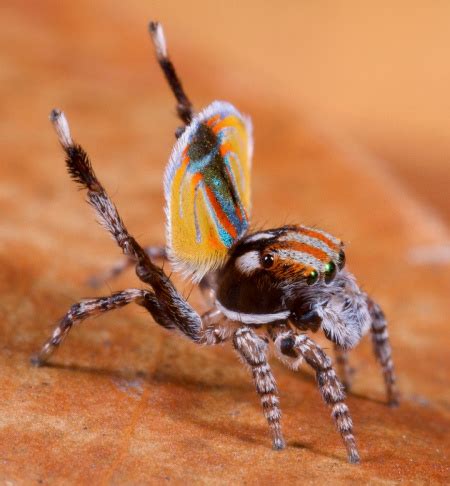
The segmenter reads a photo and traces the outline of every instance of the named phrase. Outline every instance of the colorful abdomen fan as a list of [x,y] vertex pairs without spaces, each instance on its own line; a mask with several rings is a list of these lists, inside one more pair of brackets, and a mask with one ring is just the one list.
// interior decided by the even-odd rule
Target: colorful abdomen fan
[[167,246],[169,257],[175,269],[190,277],[195,281],[199,281],[207,272],[217,269],[224,264],[230,247],[245,234],[248,228],[250,208],[250,176],[253,145],[251,120],[239,113],[230,103],[215,101],[194,117],[175,145],[165,172],[164,185],[167,221],[166,226]]

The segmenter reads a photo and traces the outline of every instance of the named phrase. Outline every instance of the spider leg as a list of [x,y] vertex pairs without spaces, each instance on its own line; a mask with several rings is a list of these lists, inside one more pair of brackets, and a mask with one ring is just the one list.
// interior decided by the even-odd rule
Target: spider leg
[[[149,31],[152,38],[158,61],[177,101],[177,114],[186,126],[191,122],[193,116],[193,109],[192,104],[185,92],[173,64],[168,55],[164,33],[163,29],[160,23],[156,22],[150,22],[149,27]],[[177,138],[182,134],[184,127],[181,127],[176,134]]]
[[334,348],[336,360],[336,365],[338,370],[338,374],[341,378],[341,380],[346,392],[349,392],[351,388],[353,370],[349,364],[348,355],[348,351],[340,346],[336,343],[334,343]]
[[161,268],[155,265],[145,251],[128,231],[111,199],[97,178],[87,154],[80,145],[73,142],[67,120],[62,112],[53,109],[50,117],[62,146],[66,153],[66,163],[69,174],[83,188],[87,190],[87,200],[96,212],[100,222],[108,231],[126,256],[136,262],[136,273],[140,280],[153,288],[157,304],[153,306],[153,302],[146,301],[148,309],[157,323],[167,328],[176,328],[186,336],[196,342],[202,342],[202,319],[178,292],[168,277]]
[[250,368],[252,373],[257,392],[260,396],[264,414],[268,422],[272,436],[273,449],[280,450],[285,447],[285,442],[282,434],[280,421],[281,417],[281,411],[279,405],[279,399],[277,395],[277,387],[269,364],[267,358],[267,342],[248,327],[240,327],[235,333],[233,339],[234,346],[239,355]]
[[372,318],[371,330],[373,347],[374,353],[382,368],[386,389],[389,406],[394,407],[399,406],[399,395],[396,384],[396,379],[392,357],[392,351],[389,339],[385,316],[379,305],[369,298],[368,300],[369,311]]
[[157,303],[154,296],[150,291],[135,289],[127,289],[122,291],[116,292],[109,296],[92,299],[84,299],[73,305],[63,318],[60,319],[51,336],[45,343],[38,354],[32,357],[32,363],[37,366],[43,365],[49,358],[67,336],[74,325],[88,318],[123,307],[133,302],[139,305],[147,307],[149,301],[154,307]]
[[[71,307],[64,317],[59,320],[51,336],[42,347],[39,353],[31,358],[32,363],[37,366],[42,366],[56,350],[67,336],[74,325],[80,323],[86,319],[92,317],[123,307],[131,303],[135,303],[145,308],[153,315],[158,314],[161,310],[154,294],[146,290],[134,289],[127,289],[122,291],[116,292],[111,295],[92,299],[84,299],[73,305]],[[213,309],[202,316],[201,343],[211,345],[219,344],[225,341],[231,337],[233,330],[230,326],[223,323],[225,317],[217,310]],[[167,329],[176,331],[176,327],[169,322],[163,321]]]
[[[88,285],[94,288],[100,288],[104,283],[117,277],[135,264],[135,260],[128,258],[122,258],[116,262],[109,268],[95,275],[91,276],[88,280]],[[144,250],[151,259],[162,259],[167,262],[167,255],[166,248],[161,246],[149,246],[144,248]]]
[[332,416],[341,435],[347,450],[348,459],[350,463],[358,463],[360,460],[352,430],[353,426],[348,407],[344,402],[345,394],[342,386],[332,366],[332,361],[316,343],[306,335],[302,334],[296,334],[291,330],[286,330],[286,328],[280,328],[281,332],[277,333],[272,331],[272,336],[275,337],[275,344],[277,349],[280,354],[297,361],[302,358],[315,370],[318,387],[324,401],[332,407]]

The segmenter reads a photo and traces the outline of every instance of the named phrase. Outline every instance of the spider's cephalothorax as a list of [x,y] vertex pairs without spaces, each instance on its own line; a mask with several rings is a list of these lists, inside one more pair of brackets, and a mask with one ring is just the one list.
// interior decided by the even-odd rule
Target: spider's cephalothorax
[[216,304],[227,318],[251,324],[260,324],[287,319],[299,329],[317,331],[321,326],[327,337],[345,349],[353,347],[370,326],[370,319],[367,296],[358,287],[353,276],[344,269],[345,255],[342,242],[321,230],[302,226],[287,226],[271,230],[262,231],[243,238],[233,249],[229,259],[217,278],[216,290],[217,296]]
[[[106,191],[98,180],[87,155],[81,146],[73,142],[66,118],[59,110],[53,110],[50,117],[66,155],[66,163],[70,176],[87,191],[88,201],[128,259],[102,277],[114,276],[130,264],[135,264],[137,276],[147,287],[127,289],[105,297],[84,300],[74,305],[61,320],[33,362],[42,365],[67,335],[74,324],[87,318],[134,302],[147,310],[158,325],[182,334],[196,343],[213,345],[232,340],[234,348],[251,370],[271,432],[275,450],[285,448],[280,421],[281,414],[275,381],[267,358],[268,342],[272,339],[279,359],[295,370],[303,361],[315,370],[319,390],[325,402],[332,407],[332,416],[345,444],[350,463],[359,460],[343,386],[334,371],[331,360],[307,334],[322,329],[326,337],[334,343],[344,383],[349,388],[349,370],[346,351],[357,344],[366,331],[371,330],[375,354],[382,366],[389,403],[394,406],[398,401],[390,346],[384,314],[376,303],[358,287],[354,277],[345,269],[345,256],[342,242],[324,231],[306,226],[288,226],[249,234],[250,200],[250,172],[253,149],[251,121],[229,103],[216,101],[196,115],[168,56],[162,28],[158,23],[150,23],[150,29],[159,63],[176,97],[178,115],[185,125],[176,130],[177,141],[171,155],[164,179],[167,221],[166,228],[167,240],[164,248],[143,248],[128,231]],[[153,263],[156,258],[169,259],[173,267],[191,277],[209,297],[211,310],[200,316],[179,293],[161,267]]]

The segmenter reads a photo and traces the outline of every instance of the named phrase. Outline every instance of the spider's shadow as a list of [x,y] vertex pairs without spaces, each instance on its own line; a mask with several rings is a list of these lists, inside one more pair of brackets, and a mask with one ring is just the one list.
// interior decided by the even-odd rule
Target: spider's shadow
[[[377,404],[386,406],[386,402],[381,399],[369,396],[350,390],[351,391],[346,390],[346,396],[360,400],[367,401]],[[288,373],[295,379],[300,376],[303,381],[316,385],[316,380],[314,376],[303,368],[296,371],[288,370]]]
[[[242,395],[244,397],[253,391],[250,381],[228,380],[213,383],[199,379],[195,379],[192,375],[179,374],[176,369],[172,372],[165,370],[157,370],[151,373],[143,370],[118,369],[101,367],[97,368],[75,364],[49,363],[44,366],[51,368],[73,372],[79,372],[109,378],[113,381],[122,380],[133,382],[141,379],[147,386],[169,384],[181,387],[194,392],[208,392],[216,390],[224,390],[233,391],[236,396]],[[227,433],[236,438],[250,445],[270,448],[270,442],[265,424],[257,425],[244,425],[233,419],[230,412],[230,419],[227,424]],[[191,413],[187,403],[183,401],[183,414],[187,414],[190,421],[197,426],[210,432],[224,433],[223,424],[220,420],[217,424],[207,420],[201,420],[198,415]],[[287,443],[287,447],[306,450],[330,459],[341,461],[345,460],[345,456],[339,453],[335,454],[314,447],[311,443],[294,440]],[[315,386],[316,382],[315,377],[306,370],[301,369],[295,372],[287,371],[294,376]],[[382,400],[355,393],[348,394],[354,398],[384,405]],[[237,407],[243,403],[248,403],[247,398],[243,398],[236,403]],[[257,399],[253,405],[259,410]],[[195,407],[194,401],[191,406]]]
[[233,381],[211,383],[201,380],[197,380],[190,376],[181,375],[175,372],[172,373],[158,369],[151,374],[143,370],[137,370],[133,371],[128,368],[122,370],[120,369],[84,366],[76,364],[53,363],[47,363],[42,366],[52,369],[90,374],[109,378],[113,380],[142,380],[149,386],[156,384],[169,384],[183,387],[189,390],[198,391],[204,391],[222,389],[234,390],[237,391],[248,390],[250,384],[246,383]]
[[[165,370],[156,369],[153,373],[143,370],[139,370],[104,368],[97,368],[75,364],[51,363],[46,363],[44,366],[51,368],[108,377],[114,380],[136,380],[141,379],[150,386],[156,383],[166,383],[183,387],[186,389],[194,391],[208,391],[222,389],[232,391],[247,392],[251,389],[251,385],[250,381],[229,380],[219,381],[213,383],[200,379],[196,379],[191,375],[182,374]],[[296,371],[288,370],[277,363],[275,367],[277,374],[281,372],[290,374],[295,379],[300,379],[313,385],[316,386],[316,380],[313,374],[302,368]],[[356,392],[350,391],[345,392],[347,396],[356,399],[366,401],[385,406],[385,402],[381,399],[369,396]]]
[[[55,363],[53,362],[42,365],[48,368],[53,369],[72,372],[79,372],[101,377],[105,377],[109,378],[113,381],[124,380],[131,382],[135,380],[141,380],[148,386],[160,384],[169,384],[182,387],[197,392],[207,392],[213,390],[223,389],[242,393],[251,392],[251,383],[232,381],[214,384],[184,376],[180,377],[176,372],[170,373],[157,370],[151,374],[142,370],[132,371],[129,369],[124,370],[105,368],[96,368],[75,364],[71,364]],[[250,426],[243,427],[234,420],[230,420],[227,426],[227,433],[238,439],[250,444],[257,445],[264,445],[268,442],[267,429],[263,424],[255,430],[254,426]],[[192,423],[203,429],[216,432],[220,435],[224,433],[223,425],[201,420],[198,416],[190,413],[189,408],[189,402],[183,401],[182,406],[183,414],[187,414]],[[195,407],[194,401],[191,406]]]

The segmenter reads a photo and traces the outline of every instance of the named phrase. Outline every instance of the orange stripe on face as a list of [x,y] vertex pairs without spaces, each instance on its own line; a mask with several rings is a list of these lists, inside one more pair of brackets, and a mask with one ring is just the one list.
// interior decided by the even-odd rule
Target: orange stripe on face
[[297,251],[309,254],[318,260],[322,262],[329,262],[330,258],[325,252],[318,248],[316,248],[307,244],[295,241],[282,241],[284,242],[279,242],[273,245],[271,245],[271,249],[275,250],[280,249],[285,249]]
[[217,200],[213,192],[206,186],[205,188],[207,196],[215,212],[218,219],[222,225],[234,240],[237,236],[237,232],[234,226],[229,221],[227,216],[222,209],[220,204]]
[[282,258],[275,259],[275,264],[270,270],[277,278],[282,279],[290,279],[288,278],[296,279],[299,274],[307,277],[313,271],[318,271],[309,265],[305,265],[297,262],[293,263],[289,263],[287,267],[284,262]]
[[310,229],[309,229],[302,227],[297,227],[297,232],[313,238],[315,238],[321,241],[327,245],[331,249],[337,252],[341,249],[340,248],[339,245],[337,245],[323,234]]

